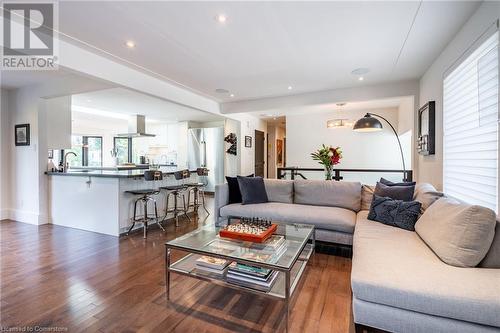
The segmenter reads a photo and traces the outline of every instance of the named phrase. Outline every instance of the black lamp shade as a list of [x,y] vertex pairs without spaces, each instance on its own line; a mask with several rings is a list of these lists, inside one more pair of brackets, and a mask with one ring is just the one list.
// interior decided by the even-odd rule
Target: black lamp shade
[[367,113],[364,117],[356,121],[356,122],[353,127],[353,130],[359,132],[368,132],[379,131],[383,129],[383,127],[380,121],[369,114]]

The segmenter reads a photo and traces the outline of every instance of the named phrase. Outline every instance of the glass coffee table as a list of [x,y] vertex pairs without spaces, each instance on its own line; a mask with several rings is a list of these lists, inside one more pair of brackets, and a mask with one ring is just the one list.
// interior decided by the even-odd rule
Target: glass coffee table
[[[297,224],[288,224],[272,221],[279,226],[274,235],[282,235],[286,241],[279,251],[280,255],[269,255],[268,251],[263,251],[257,244],[218,237],[220,227],[213,225],[208,225],[165,243],[166,249],[166,292],[167,300],[170,300],[170,276],[172,272],[184,275],[227,287],[252,293],[284,301],[285,309],[286,330],[288,331],[289,302],[303,274],[309,260],[314,253],[315,243],[315,230],[313,225]],[[221,275],[201,271],[197,269],[197,260],[203,256],[217,258],[262,269],[269,269],[277,272],[274,282],[268,291],[264,291],[228,282],[225,274]],[[171,263],[171,250],[179,250],[189,253],[176,262]],[[219,225],[223,226],[240,220],[234,216],[220,222]]]

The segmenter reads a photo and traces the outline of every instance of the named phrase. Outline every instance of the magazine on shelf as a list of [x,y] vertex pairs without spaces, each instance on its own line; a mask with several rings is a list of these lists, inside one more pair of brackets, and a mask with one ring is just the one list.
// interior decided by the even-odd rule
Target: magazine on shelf
[[238,275],[253,277],[257,279],[262,279],[266,280],[272,272],[272,270],[270,269],[246,265],[234,262],[229,265],[228,273],[229,272]]
[[196,260],[196,265],[198,266],[202,266],[218,270],[222,270],[226,268],[230,263],[230,261],[218,258],[207,256],[202,256]]
[[227,282],[254,289],[262,291],[269,291],[272,287],[277,278],[279,271],[274,271],[270,275],[267,281],[258,281],[254,279],[242,277],[242,276],[233,275],[229,273],[227,275]]
[[218,270],[220,269],[213,269],[208,267],[202,266],[197,266],[194,268],[194,272],[196,273],[207,274],[212,274],[217,276],[220,277],[224,276],[226,269]]

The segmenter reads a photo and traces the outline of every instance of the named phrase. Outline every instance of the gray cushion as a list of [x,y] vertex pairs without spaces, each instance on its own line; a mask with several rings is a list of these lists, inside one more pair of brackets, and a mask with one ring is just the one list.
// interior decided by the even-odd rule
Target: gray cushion
[[500,268],[500,222],[497,221],[495,229],[495,233],[494,238],[490,247],[485,257],[479,265],[479,267],[490,268]]
[[358,212],[353,242],[353,253],[351,279],[353,295],[358,299],[423,313],[493,326],[500,327],[500,269],[461,268],[445,264],[425,245],[416,233],[366,220],[367,211]]
[[220,210],[222,216],[260,217],[265,218],[271,218],[278,221],[293,223],[312,224],[318,228],[323,229],[338,231],[349,233],[353,233],[357,214],[350,210],[337,207],[311,206],[305,205],[269,202],[267,203],[250,205],[234,204],[227,205]]
[[445,195],[441,192],[437,191],[431,184],[427,183],[418,183],[415,187],[415,191],[414,195],[413,200],[420,202],[422,205],[422,213],[431,205]]
[[365,185],[362,186],[361,201],[361,210],[369,210],[371,206],[371,203],[373,199],[374,189],[375,191],[375,186]]
[[334,181],[312,180],[295,180],[294,183],[295,199],[295,203],[309,205],[325,206],[346,208],[357,212],[360,210],[361,202],[361,183],[357,182],[344,182]]
[[269,202],[293,203],[293,180],[265,179],[264,180],[265,186]]
[[463,203],[451,198],[443,197],[430,206],[424,213],[417,222],[415,226],[416,231],[423,240],[436,254],[442,260],[448,264],[460,267],[473,267],[477,266],[487,253],[492,243],[496,221],[495,213],[490,209],[480,206]]

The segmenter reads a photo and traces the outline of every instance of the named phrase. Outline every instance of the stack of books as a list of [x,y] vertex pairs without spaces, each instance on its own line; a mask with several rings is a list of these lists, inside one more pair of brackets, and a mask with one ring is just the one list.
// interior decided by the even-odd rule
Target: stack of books
[[198,273],[215,275],[219,277],[223,277],[230,262],[226,260],[207,256],[202,256],[196,260],[196,272]]
[[226,277],[227,282],[231,283],[266,292],[270,291],[277,277],[279,272],[269,269],[256,267],[237,263],[233,261],[229,266]]

